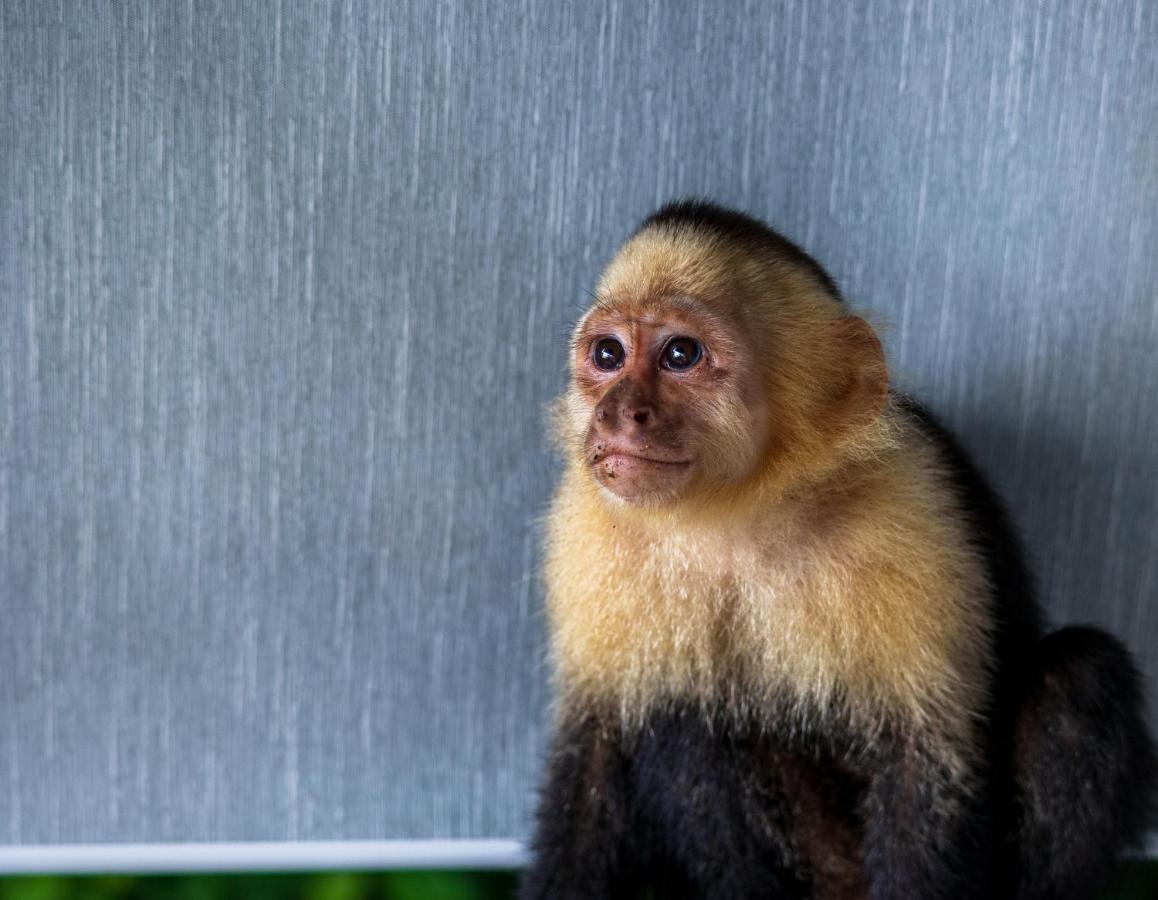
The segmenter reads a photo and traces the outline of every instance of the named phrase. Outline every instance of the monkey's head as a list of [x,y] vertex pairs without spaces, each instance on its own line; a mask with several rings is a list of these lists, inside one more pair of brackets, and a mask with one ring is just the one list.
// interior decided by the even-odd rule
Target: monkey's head
[[735,502],[759,487],[780,487],[823,467],[866,426],[877,419],[886,399],[887,379],[880,343],[864,320],[848,315],[829,276],[804,252],[757,220],[704,203],[686,202],[666,206],[645,221],[614,258],[601,278],[594,303],[578,324],[572,338],[571,385],[561,404],[559,430],[572,463],[618,500],[634,506],[666,507],[683,502]]

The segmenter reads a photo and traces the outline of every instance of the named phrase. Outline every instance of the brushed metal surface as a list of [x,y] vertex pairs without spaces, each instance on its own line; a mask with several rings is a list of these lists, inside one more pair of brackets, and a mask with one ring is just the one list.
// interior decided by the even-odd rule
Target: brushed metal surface
[[883,327],[894,375],[958,428],[1015,508],[1057,619],[1098,621],[1129,641],[1158,682],[1158,303],[1158,5],[1146,2],[698,2],[103,3],[8,0],[0,6],[0,779],[0,843],[525,837],[542,748],[546,702],[536,529],[554,474],[542,408],[563,383],[564,338],[607,256],[641,216],[671,197],[701,193],[766,217],[828,266],[854,305]]

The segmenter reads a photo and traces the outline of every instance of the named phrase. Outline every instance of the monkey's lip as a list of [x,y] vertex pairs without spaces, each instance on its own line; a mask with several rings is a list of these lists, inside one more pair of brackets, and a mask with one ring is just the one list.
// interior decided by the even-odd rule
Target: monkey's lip
[[672,467],[690,466],[691,459],[673,459],[646,455],[638,451],[619,447],[608,447],[590,454],[590,462],[594,465],[615,462],[620,465],[635,466],[641,463],[655,466]]

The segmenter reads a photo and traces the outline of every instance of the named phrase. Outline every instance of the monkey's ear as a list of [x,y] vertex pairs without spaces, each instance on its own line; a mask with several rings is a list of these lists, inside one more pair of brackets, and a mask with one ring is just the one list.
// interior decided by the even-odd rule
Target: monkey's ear
[[843,316],[834,323],[834,334],[839,363],[846,373],[836,399],[838,409],[836,418],[850,426],[864,425],[874,421],[882,411],[887,397],[888,377],[884,353],[879,339],[870,325],[864,320],[855,316]]

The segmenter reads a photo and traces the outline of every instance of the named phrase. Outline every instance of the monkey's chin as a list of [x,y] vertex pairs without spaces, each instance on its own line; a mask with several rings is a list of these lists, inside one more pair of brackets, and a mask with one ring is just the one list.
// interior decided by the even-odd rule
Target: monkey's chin
[[628,504],[636,506],[660,506],[677,500],[691,482],[693,467],[691,461],[660,461],[619,453],[613,453],[591,464],[592,474],[597,483],[612,495]]

